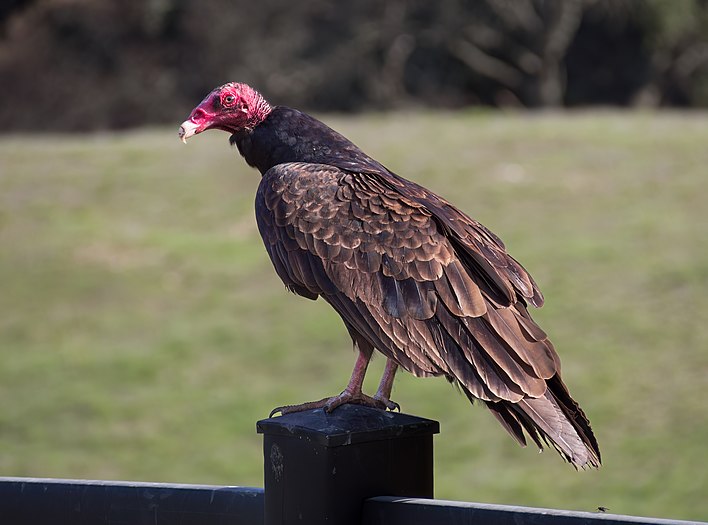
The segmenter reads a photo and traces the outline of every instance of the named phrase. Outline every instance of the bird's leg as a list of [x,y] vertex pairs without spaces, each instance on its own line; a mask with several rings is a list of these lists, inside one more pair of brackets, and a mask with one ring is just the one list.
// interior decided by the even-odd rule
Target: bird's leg
[[270,418],[277,413],[283,415],[313,409],[322,408],[329,413],[342,404],[350,403],[363,405],[381,409],[393,410],[399,406],[388,399],[391,389],[395,372],[397,365],[390,367],[388,362],[377,395],[373,397],[363,394],[362,387],[367,368],[372,354],[360,350],[349,382],[344,391],[339,395],[297,405],[289,405],[275,408],[270,414]]
[[[358,354],[350,380],[347,386],[343,392],[337,396],[328,399],[323,406],[326,412],[330,412],[342,404],[349,403],[354,403],[366,397],[362,391],[363,383],[365,376],[371,357],[370,353],[367,354],[360,350]],[[363,405],[368,403],[359,403]]]
[[390,398],[395,377],[399,365],[396,362],[389,358],[386,363],[384,371],[376,393],[373,397],[385,404],[389,410],[400,410],[398,403],[393,402]]

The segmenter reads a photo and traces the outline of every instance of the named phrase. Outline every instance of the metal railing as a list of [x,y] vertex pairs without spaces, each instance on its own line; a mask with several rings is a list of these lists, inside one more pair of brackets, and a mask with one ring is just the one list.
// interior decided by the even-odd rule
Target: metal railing
[[701,523],[619,515],[433,500],[432,436],[439,431],[437,422],[402,414],[381,411],[345,404],[329,415],[317,410],[260,421],[257,430],[264,435],[264,469],[265,489],[248,487],[0,477],[0,525],[286,525],[295,524],[320,525],[425,525],[448,524],[481,525],[684,525]]

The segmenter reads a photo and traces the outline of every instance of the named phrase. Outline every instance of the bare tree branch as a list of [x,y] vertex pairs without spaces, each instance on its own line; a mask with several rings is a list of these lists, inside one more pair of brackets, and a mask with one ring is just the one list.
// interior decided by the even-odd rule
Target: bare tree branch
[[447,43],[448,50],[456,57],[477,73],[481,74],[499,82],[505,86],[512,88],[518,88],[521,84],[523,80],[523,76],[520,72],[504,62],[486,53],[473,44],[465,40],[459,39]]
[[516,67],[528,75],[533,75],[538,73],[542,66],[542,60],[540,56],[526,46],[519,45],[507,35],[500,31],[491,27],[473,23],[467,26],[464,31],[469,40],[478,47],[484,49],[490,49],[503,47],[514,61]]
[[686,78],[691,76],[698,70],[704,66],[708,65],[708,42],[700,42],[686,49],[676,60],[675,67],[676,72],[682,77]]
[[504,24],[507,28],[512,30],[519,29],[527,33],[535,33],[543,28],[543,22],[534,9],[532,0],[486,0],[487,5]]
[[561,0],[558,4],[558,13],[554,21],[549,28],[544,47],[544,55],[550,59],[558,60],[565,55],[566,51],[577,31],[582,19],[583,11],[583,0]]

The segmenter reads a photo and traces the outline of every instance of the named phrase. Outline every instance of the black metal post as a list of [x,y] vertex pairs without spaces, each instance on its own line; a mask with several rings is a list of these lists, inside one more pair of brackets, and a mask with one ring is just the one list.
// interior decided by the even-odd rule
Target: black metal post
[[329,414],[320,409],[307,411],[259,421],[257,425],[258,432],[264,434],[265,525],[318,524],[360,525],[364,499],[382,495],[433,498],[433,456],[432,435],[439,432],[439,422],[404,414],[383,411],[355,405],[343,405]]

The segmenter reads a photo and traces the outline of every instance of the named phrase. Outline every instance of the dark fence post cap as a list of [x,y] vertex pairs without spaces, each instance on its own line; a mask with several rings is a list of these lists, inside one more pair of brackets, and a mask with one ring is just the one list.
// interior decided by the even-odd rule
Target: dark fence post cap
[[436,421],[396,412],[385,411],[359,405],[345,404],[328,413],[321,409],[315,409],[257,421],[257,432],[263,434],[303,438],[326,447],[335,447],[381,440],[434,434],[439,433],[439,423]]

